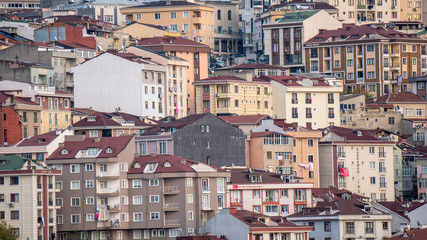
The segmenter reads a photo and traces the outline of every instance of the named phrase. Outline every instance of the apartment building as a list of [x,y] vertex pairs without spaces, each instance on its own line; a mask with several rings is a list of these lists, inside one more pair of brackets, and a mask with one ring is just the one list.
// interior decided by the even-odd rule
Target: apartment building
[[165,66],[164,66],[131,53],[120,53],[111,51],[102,54],[73,68],[74,75],[75,95],[74,107],[87,108],[91,107],[100,111],[108,112],[112,112],[117,110],[138,116],[149,117],[155,119],[162,119],[165,115],[165,101],[164,97],[165,79]]
[[427,41],[412,35],[405,34],[386,27],[379,27],[372,25],[364,25],[360,26],[352,25],[346,25],[341,28],[336,30],[322,31],[318,34],[314,36],[305,43],[306,71],[312,73],[331,74],[344,79],[345,88],[347,92],[357,91],[370,93],[376,97],[387,93],[408,92],[412,92],[411,86],[408,81],[409,76],[416,77],[426,71],[427,64],[422,64],[426,62],[427,53],[426,49]]
[[255,128],[261,124],[264,119],[269,119],[271,118],[267,115],[237,115],[233,116],[219,116],[219,118],[236,127],[247,133],[249,133]]
[[376,208],[356,194],[347,191],[343,191],[332,188],[323,188],[319,189],[315,189],[313,194],[320,200],[312,207],[305,208],[301,211],[290,216],[286,219],[298,225],[309,226],[313,227],[313,231],[309,232],[309,239],[329,239],[333,240],[346,239],[383,239],[392,235],[391,228],[391,222],[392,216]]
[[246,210],[238,210],[235,208],[229,208],[222,211],[204,225],[199,231],[201,234],[208,233],[216,235],[224,235],[227,239],[240,240],[253,239],[257,240],[268,239],[294,239],[303,240],[308,239],[308,234],[313,228],[309,226],[299,226],[289,221],[282,217],[272,217]]
[[21,156],[24,158],[43,161],[58,148],[59,144],[63,143],[65,136],[71,135],[74,133],[68,129],[62,130],[64,131],[58,130],[54,131],[23,139],[16,144],[6,147],[0,147],[0,155],[9,155],[13,154]]
[[418,199],[421,199],[426,200],[427,198],[427,155],[424,155],[416,159],[416,168],[418,187]]
[[[411,87],[412,93],[413,93],[418,96],[425,100],[426,100],[427,94],[426,90],[427,76],[427,72],[422,72],[420,77],[410,77],[409,76],[408,81],[411,85]],[[422,64],[426,69],[427,67],[427,59],[422,59]]]
[[346,23],[350,23],[359,25],[364,24],[384,23],[388,23],[392,21],[403,21],[408,19],[402,19],[401,16],[400,10],[403,5],[404,1],[400,0],[392,0],[388,1],[380,0],[354,0],[344,1],[338,0],[329,0],[325,2],[327,2],[339,10],[338,15],[338,19]]
[[102,239],[109,238],[120,239],[123,233],[123,229],[128,229],[128,218],[122,218],[122,213],[129,212],[128,202],[122,199],[128,196],[128,186],[127,173],[135,154],[135,144],[133,136],[108,137],[104,138],[89,138],[81,136],[67,136],[64,143],[59,146],[46,160],[48,165],[55,169],[62,169],[62,175],[57,177],[55,184],[59,190],[56,196],[56,205],[60,207],[57,214],[58,233],[57,239],[82,238]]
[[0,4],[0,13],[4,14],[8,12],[9,11],[15,11],[30,10],[34,10],[41,9],[41,6],[40,1],[28,0],[9,0],[5,1],[2,1]]
[[[139,40],[137,45],[153,50],[158,51],[187,60],[189,63],[185,76],[187,77],[186,81],[187,93],[187,115],[196,113],[196,106],[195,89],[193,85],[192,85],[194,81],[206,78],[208,77],[210,47],[199,42],[190,40],[180,37],[155,37],[153,38],[144,38]],[[178,74],[175,70],[173,74]]]
[[264,55],[268,56],[270,64],[290,67],[291,72],[304,72],[306,61],[306,54],[302,47],[304,43],[319,33],[320,30],[328,30],[337,29],[342,27],[342,23],[323,10],[315,10],[313,11],[290,12],[284,14],[282,18],[275,22],[268,23],[263,25],[264,37]]
[[312,199],[311,190],[314,184],[303,181],[287,181],[290,179],[282,178],[279,174],[268,172],[262,170],[248,168],[250,169],[239,169],[231,170],[231,180],[227,184],[227,189],[229,201],[229,206],[241,210],[245,210],[269,216],[280,216],[284,217],[300,211],[305,207],[311,207]]
[[190,65],[189,61],[182,58],[171,55],[169,55],[146,48],[140,46],[131,46],[126,49],[127,52],[135,54],[139,56],[146,57],[150,58],[151,60],[164,66],[166,66],[166,79],[164,91],[165,101],[165,110],[167,116],[172,116],[176,118],[181,118],[187,116],[187,89],[186,84],[187,74],[187,69]]
[[151,127],[151,125],[144,122],[140,117],[125,113],[121,112],[105,113],[99,112],[94,114],[90,115],[83,119],[73,124],[72,128],[76,136],[77,135],[84,135],[87,137],[111,137],[116,136],[138,134],[144,131],[144,129]]
[[400,8],[401,10],[399,14],[400,14],[400,21],[415,21],[422,22],[423,20],[423,7],[426,3],[424,1],[418,0],[400,0]]
[[319,171],[318,148],[318,141],[323,136],[321,132],[301,127],[296,124],[291,124],[287,123],[282,119],[269,119],[261,121],[263,122],[251,132],[248,142],[249,153],[247,158],[249,167],[256,169],[262,169],[270,172],[274,172],[283,175],[287,178],[313,184],[314,187],[319,187]]
[[207,164],[219,167],[226,166],[246,166],[246,137],[243,131],[212,114],[200,114],[192,115],[166,123],[161,123],[148,129],[139,136],[136,137],[137,152],[141,155],[160,154],[170,154],[200,162],[206,162]]
[[331,125],[339,126],[340,122],[339,100],[339,95],[343,90],[342,82],[336,78],[328,76],[300,75],[296,76],[263,76],[260,78],[271,82],[272,89],[273,111],[272,115],[276,118],[285,119],[287,123],[297,122],[301,126],[313,129],[322,128]]
[[167,0],[131,7],[120,9],[121,14],[125,15],[126,21],[133,22],[135,21],[155,25],[161,25],[168,26],[168,29],[172,31],[180,32],[184,38],[208,45],[212,50],[214,47],[214,7],[207,5],[184,1],[173,1]]
[[61,176],[61,171],[49,169],[43,162],[34,161],[15,155],[8,155],[6,156],[0,156],[0,185],[2,190],[0,194],[0,219],[11,225],[14,230],[19,234],[19,240],[33,239],[48,240],[55,236],[57,229],[56,215],[57,207],[55,203],[56,194],[55,177]]
[[272,102],[271,85],[269,81],[256,78],[255,79],[251,73],[247,73],[234,76],[224,76],[220,75],[199,80],[194,82],[196,93],[196,113],[210,113],[218,115],[244,115],[263,114],[272,115]]
[[139,239],[140,235],[145,239],[175,239],[176,236],[197,233],[200,227],[226,207],[228,203],[226,196],[226,179],[230,177],[230,173],[224,170],[191,160],[171,155],[153,155],[136,157],[130,166],[128,175],[129,185],[129,205],[128,209],[129,215],[129,229],[133,229],[128,239]]
[[324,136],[319,142],[319,157],[320,187],[326,187],[333,186],[342,189],[346,189],[362,196],[369,197],[373,200],[386,201],[395,201],[394,180],[394,162],[393,147],[396,143],[382,141],[375,137],[365,130],[356,130],[340,127],[332,126],[324,130]]

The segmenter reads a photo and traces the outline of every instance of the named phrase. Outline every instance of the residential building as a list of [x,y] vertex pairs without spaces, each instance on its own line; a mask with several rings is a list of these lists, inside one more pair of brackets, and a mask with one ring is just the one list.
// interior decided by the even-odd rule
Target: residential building
[[427,210],[427,204],[422,202],[414,201],[403,201],[399,202],[372,202],[372,205],[376,208],[392,216],[391,229],[393,234],[404,231],[406,229],[421,228],[427,224],[425,217]]
[[50,169],[42,162],[34,161],[15,155],[9,155],[7,156],[0,156],[0,185],[2,190],[0,194],[0,215],[1,219],[6,221],[19,235],[19,240],[34,239],[48,240],[55,236],[57,229],[56,215],[57,207],[55,202],[56,194],[55,178],[61,176],[61,171]]
[[144,57],[149,58],[153,61],[162,65],[166,67],[164,94],[165,104],[165,115],[170,116],[177,118],[181,118],[187,116],[187,103],[186,99],[188,95],[187,94],[186,79],[188,79],[187,74],[187,69],[190,65],[189,61],[172,55],[168,55],[140,46],[135,45],[127,48],[126,51],[133,54]]
[[[411,83],[411,87],[412,93],[413,93],[419,97],[420,97],[425,100],[426,100],[427,94],[426,90],[427,75],[427,71],[426,72],[422,72],[420,77],[410,77],[408,78],[408,82]],[[427,69],[427,59],[422,59],[422,68],[426,67],[425,68]]]
[[290,75],[289,68],[280,66],[266,64],[260,63],[243,63],[245,64],[241,64],[234,66],[215,69],[215,74],[222,75],[235,76],[235,75],[240,73],[241,72],[250,72],[255,77],[260,77],[265,75],[268,76],[288,76]]
[[340,96],[340,106],[341,116],[340,125],[343,127],[355,129],[382,129],[400,135],[403,129],[402,125],[403,115],[400,111],[395,111],[393,104],[387,103],[382,103],[376,104],[370,103],[366,103],[366,96],[362,94],[348,94]]
[[[19,38],[23,38],[29,40],[34,40],[34,29],[30,27],[30,23],[26,22],[17,21],[9,20],[4,20],[0,23],[0,27],[2,28],[2,34],[9,33],[13,36],[15,36]],[[12,40],[11,38],[7,41]],[[21,40],[16,39],[20,42]],[[5,36],[3,35],[3,37],[7,37]]]
[[178,240],[227,240],[227,238],[221,236],[219,237],[211,235],[205,234],[207,235],[193,235],[181,236],[175,238]]
[[245,74],[234,76],[223,76],[221,75],[198,80],[193,83],[196,91],[196,113],[210,113],[218,115],[246,115],[261,114],[272,115],[272,91],[270,81],[252,77],[254,76],[250,73],[243,73]]
[[219,116],[219,118],[236,127],[237,127],[247,133],[249,133],[255,128],[261,124],[263,120],[271,118],[267,115],[262,115],[258,114],[260,115],[245,115],[223,116]]
[[422,17],[423,9],[423,4],[425,4],[425,2],[418,0],[408,1],[400,0],[400,9],[399,16],[401,21],[423,21],[423,15]]
[[324,136],[319,142],[319,157],[320,187],[327,187],[332,186],[352,191],[357,194],[364,196],[369,197],[373,200],[386,201],[395,201],[394,182],[394,162],[393,147],[396,143],[382,141],[375,137],[365,130],[353,129],[332,126],[324,130]]
[[[17,54],[21,60],[39,63],[53,67],[53,85],[57,88],[72,93],[73,89],[73,75],[69,68],[83,62],[84,59],[78,55],[78,53],[69,49],[64,49],[59,46],[38,46],[30,44],[21,43],[0,51],[0,59],[15,61]],[[9,78],[11,81],[14,78]],[[2,78],[7,80],[8,78]]]
[[50,86],[43,84],[37,84],[5,80],[0,82],[0,88],[12,91],[18,90],[20,92],[14,94],[15,96],[19,95],[32,100],[41,106],[41,112],[38,119],[34,118],[39,126],[39,131],[36,133],[44,133],[52,131],[56,129],[65,129],[71,124],[71,100],[73,99],[73,95],[67,92],[59,90],[56,90],[54,86]]
[[423,8],[422,6],[423,10],[422,8],[422,13],[423,25],[426,25],[427,23],[427,4],[422,4]]
[[425,234],[427,233],[427,229],[425,228],[420,228],[416,229],[405,229],[403,233],[383,240],[405,240],[409,238],[413,239],[414,240],[421,240],[425,238]]
[[[110,51],[100,55],[73,68],[75,95],[74,106],[80,108],[91,107],[100,111],[109,112],[117,110],[139,116],[151,117],[154,119],[162,119],[165,115],[165,102],[164,98],[165,76],[165,66],[153,62],[131,53],[121,53]],[[123,81],[118,81],[118,79],[123,79]]]
[[0,4],[0,13],[4,14],[11,11],[33,10],[37,10],[41,9],[40,1],[28,0],[8,0],[6,1],[2,1]]
[[311,183],[315,187],[319,187],[319,164],[318,141],[323,136],[321,132],[301,127],[296,124],[288,124],[282,119],[269,119],[263,120],[260,125],[251,131],[248,141],[248,154],[247,161],[248,167],[256,169],[262,169],[270,172],[274,172],[283,175],[287,178],[291,179],[300,180],[305,183]]
[[418,199],[420,199],[427,200],[427,154],[416,159],[416,170],[418,186]]
[[0,91],[0,146],[5,147],[10,146],[18,142],[23,138],[39,135],[41,127],[41,112],[42,108],[36,103],[27,98],[15,95],[18,91],[14,93],[9,91]]
[[[73,237],[86,238],[90,237],[101,239],[107,236],[117,237],[123,229],[128,229],[129,211],[128,201],[123,200],[123,197],[128,197],[128,170],[133,159],[135,150],[134,136],[126,136],[102,138],[87,138],[83,136],[66,136],[65,141],[46,160],[48,165],[55,169],[62,169],[62,175],[57,177],[55,184],[59,190],[56,196],[56,205],[60,207],[57,213],[57,239],[68,239]],[[122,214],[127,213],[123,219]]]
[[362,93],[366,92],[376,97],[389,93],[406,92],[412,92],[411,86],[408,81],[408,77],[417,77],[423,72],[427,71],[422,64],[424,58],[427,53],[426,49],[427,41],[410,34],[405,34],[387,27],[379,27],[372,25],[364,25],[360,26],[352,25],[346,25],[336,30],[322,31],[318,34],[314,36],[305,43],[306,72],[328,74],[333,74],[338,77],[344,79],[345,88],[348,93],[353,92],[357,92]]
[[246,137],[244,132],[238,128],[224,121],[212,114],[200,114],[192,115],[166,123],[160,123],[148,129],[139,136],[136,137],[137,152],[141,155],[160,154],[169,154],[189,159],[200,162],[205,162],[209,165],[220,167],[225,166],[246,166]]
[[54,74],[53,69],[50,65],[46,65],[38,63],[31,62],[25,61],[20,60],[19,57],[14,60],[0,60],[0,78],[6,80],[10,80],[30,83],[41,84],[45,84],[50,86],[54,86],[53,78]]
[[99,113],[92,114],[81,120],[73,124],[72,128],[75,135],[84,135],[87,137],[113,137],[117,136],[139,134],[140,132],[144,132],[144,129],[149,128],[150,124],[145,123],[140,117],[125,113],[121,112],[106,113],[98,112]]
[[142,38],[160,37],[167,36],[172,36],[177,37],[181,36],[181,32],[173,31],[168,29],[168,27],[160,25],[154,25],[141,22],[132,22],[121,28],[116,31],[122,33],[126,35],[129,35],[129,41],[137,43],[138,40]]
[[375,1],[351,0],[347,2],[335,0],[329,0],[325,2],[328,2],[339,10],[338,15],[338,19],[344,23],[363,24],[386,23],[393,21],[397,21],[401,20],[399,10],[402,6],[403,1],[399,0],[383,1]]
[[313,184],[302,181],[290,181],[275,173],[268,172],[258,169],[250,169],[235,169],[231,170],[231,180],[227,184],[227,188],[230,207],[236,208],[240,210],[245,210],[269,216],[280,216],[284,217],[299,211],[305,207],[311,207],[312,202],[311,191]]
[[[152,38],[143,38],[138,41],[138,45],[157,51],[158,51],[187,60],[189,63],[185,76],[187,77],[186,85],[187,89],[187,115],[196,113],[196,95],[194,86],[192,85],[194,81],[206,78],[208,77],[209,59],[210,48],[206,45],[202,44],[198,42],[179,37],[156,37]],[[197,15],[197,10],[193,14]],[[176,0],[171,2],[177,2]],[[193,17],[196,19],[199,17]]]
[[291,72],[304,72],[305,66],[304,64],[308,64],[306,60],[307,53],[303,49],[303,44],[319,33],[322,29],[323,31],[341,28],[343,24],[323,10],[318,11],[314,11],[306,11],[285,13],[281,19],[275,22],[263,25],[264,37],[264,55],[268,56],[270,64],[290,67]]
[[126,21],[131,22],[140,22],[155,25],[162,25],[167,26],[170,31],[182,32],[181,34],[184,38],[208,45],[212,50],[214,47],[214,7],[207,5],[184,1],[171,1],[160,1],[137,6],[133,7],[123,8],[119,11],[125,16]]
[[144,238],[155,239],[162,236],[162,239],[175,239],[174,237],[181,235],[189,235],[197,233],[200,227],[226,207],[228,203],[226,196],[226,179],[230,177],[230,173],[222,169],[207,165],[207,164],[171,155],[158,155],[154,154],[152,155],[136,157],[129,169],[128,175],[129,187],[128,194],[130,199],[128,210],[130,215],[129,219],[129,229],[133,229],[133,238],[130,234],[131,239],[137,239],[139,232]]
[[273,111],[272,116],[275,118],[285,119],[287,123],[298,122],[299,126],[303,126],[314,129],[326,127],[330,125],[340,126],[339,95],[343,90],[341,80],[328,76],[311,76],[299,75],[297,76],[262,76],[261,79],[270,80],[272,89]]
[[201,227],[199,233],[209,233],[215,235],[223,235],[228,239],[238,240],[251,239],[261,240],[262,239],[308,239],[308,234],[313,228],[309,226],[300,226],[292,223],[282,217],[271,217],[263,214],[255,213],[251,211],[243,210],[238,210],[234,208],[228,208],[223,210]]
[[72,124],[73,124],[79,121],[88,117],[89,116],[94,115],[98,113],[98,111],[94,110],[91,108],[71,108],[72,120]]
[[123,26],[127,23],[124,15],[120,13],[120,9],[127,7],[140,5],[145,3],[146,1],[141,0],[135,1],[131,1],[121,0],[119,1],[93,1],[89,3],[84,1],[66,2],[63,4],[52,7],[52,12],[62,11],[66,10],[75,12],[75,15],[84,16],[90,16],[90,18],[99,20],[117,25]]
[[393,26],[394,30],[399,31],[402,33],[407,34],[414,34],[419,35],[420,32],[424,30],[422,22],[418,21],[394,21],[396,22],[391,22],[392,26]]
[[30,159],[43,161],[58,148],[59,144],[64,143],[65,136],[71,135],[74,133],[68,129],[62,130],[64,131],[58,130],[54,131],[23,139],[17,143],[13,145],[6,147],[0,147],[0,155],[10,155],[12,154],[19,155],[25,158]]
[[243,53],[242,30],[242,23],[240,18],[241,16],[240,1],[232,0],[221,1],[209,0],[196,0],[196,2],[204,4],[208,6],[214,7],[214,22],[212,27],[214,31],[214,41],[213,54],[218,56],[222,56],[226,58],[227,65],[233,65],[233,55]]
[[304,208],[299,212],[287,217],[287,219],[297,225],[310,226],[314,229],[309,234],[309,239],[331,239],[331,240],[364,238],[365,239],[382,239],[391,236],[391,215],[386,214],[355,194],[348,191],[343,191],[332,188],[323,188],[313,190],[315,195],[322,200],[317,202],[315,206]]

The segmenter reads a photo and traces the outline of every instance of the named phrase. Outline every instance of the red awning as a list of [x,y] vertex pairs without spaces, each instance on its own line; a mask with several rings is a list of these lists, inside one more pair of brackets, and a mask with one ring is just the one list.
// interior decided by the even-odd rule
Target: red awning
[[348,168],[341,168],[340,171],[340,175],[344,177],[349,177],[349,173]]

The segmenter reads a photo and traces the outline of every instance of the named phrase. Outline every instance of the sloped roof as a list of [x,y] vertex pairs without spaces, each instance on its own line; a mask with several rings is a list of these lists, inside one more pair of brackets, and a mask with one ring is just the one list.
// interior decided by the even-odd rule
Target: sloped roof
[[[90,127],[109,126],[122,126],[119,123],[111,119],[111,117],[106,114],[101,112],[98,112],[94,114],[77,122],[73,124],[73,127]],[[90,116],[91,117],[95,117],[95,121],[89,121]]]
[[[193,83],[208,82],[225,81],[240,82],[251,83],[251,82],[239,77],[234,76],[218,75],[216,76],[210,77],[198,80],[197,80]],[[252,78],[252,83],[262,83],[269,84],[270,82],[268,80],[260,78]]]
[[[231,210],[230,214],[236,218],[250,227],[262,227],[269,228],[282,227],[299,228],[306,229],[311,227],[301,225],[297,225],[289,221],[285,220],[285,218],[279,217],[271,217],[266,215],[245,210],[236,210],[234,214]],[[264,222],[260,221],[260,219],[265,219],[270,217],[271,221],[272,221],[276,223],[278,225],[269,225]]]
[[4,164],[0,164],[0,171],[14,170],[18,170],[21,169],[28,159],[17,155],[7,155],[3,156],[0,156],[0,161],[4,161]]
[[[255,169],[251,169],[249,172],[249,169],[232,169],[231,172],[231,180],[229,184],[253,184],[257,185],[262,184],[284,184],[284,181],[281,179],[281,175],[275,173],[269,172],[267,172],[263,170]],[[251,182],[249,178],[250,175],[257,175],[261,176],[262,180],[262,182]]]
[[195,114],[166,123],[160,123],[157,125],[153,127],[146,130],[147,131],[141,135],[154,135],[162,131],[162,129],[169,129],[173,128],[177,130],[182,128],[188,125],[193,123],[209,114],[207,113],[203,113],[205,114]]
[[[329,128],[329,132],[333,133],[341,137],[345,137],[346,141],[376,141],[381,142],[379,139],[372,135],[369,131],[360,129],[353,129],[340,127],[334,126],[330,126]],[[360,134],[362,135],[358,136],[358,132],[362,133]]]
[[383,103],[425,103],[426,101],[420,97],[412,93],[406,92],[404,93],[396,93],[386,94],[379,97],[377,99],[374,103],[374,104]]
[[259,78],[266,80],[272,80],[277,82],[285,86],[295,86],[302,87],[303,85],[303,80],[306,79],[312,81],[313,87],[331,87],[325,79],[321,78],[312,78],[304,76],[262,76]]
[[286,13],[285,12],[284,16],[277,21],[279,23],[297,22],[301,22],[311,17],[320,11],[318,11],[318,10],[316,11],[302,11]]
[[287,69],[287,67],[285,67],[274,65],[267,64],[261,63],[244,63],[234,66],[230,67],[230,69]]
[[[202,163],[176,156],[167,154],[165,155],[150,155],[140,156],[134,159],[128,172],[130,174],[142,174],[147,164],[154,163],[158,165],[153,173],[166,173],[187,172],[196,172],[195,168],[191,167],[194,165],[204,164],[209,168],[214,171],[225,171],[225,170],[212,166]],[[138,163],[142,166],[139,168],[135,168],[135,163]],[[171,164],[168,168],[165,164],[167,162]]]
[[198,4],[186,1],[173,0],[171,1],[164,1],[154,2],[142,5],[135,6],[126,8],[123,9],[129,9],[146,8],[165,7],[169,7],[188,6],[206,6],[204,5]]
[[266,119],[270,117],[267,115],[261,115],[257,114],[259,115],[247,115],[229,116],[217,116],[221,119],[233,125],[234,124],[238,125],[239,124],[256,124],[260,123],[263,119]]
[[108,115],[113,116],[119,116],[123,118],[124,120],[129,121],[133,121],[136,127],[137,126],[153,126],[151,125],[146,123],[140,119],[140,117],[127,113],[121,112],[113,112],[108,114]]
[[45,146],[49,144],[55,139],[59,136],[56,133],[56,131],[52,131],[40,135],[29,137],[31,138],[25,139],[23,140],[16,145],[17,147],[36,146]]
[[422,228],[424,229],[417,229],[405,230],[404,233],[393,237],[388,238],[384,238],[384,240],[425,240],[427,235],[427,228]]
[[[168,45],[191,46],[204,47],[208,48],[210,47],[206,45],[198,42],[180,37],[164,36],[157,36],[159,37],[147,38],[142,38],[139,40],[137,45],[145,46],[152,45]],[[172,1],[170,2],[174,2],[176,1]]]
[[409,212],[408,213],[422,206],[427,203],[423,203],[416,201],[403,201],[399,202],[379,202],[377,203],[388,209],[391,211],[392,211],[404,218],[409,219],[407,215],[405,215],[405,212]]
[[[86,150],[89,148],[97,148],[102,150],[96,158],[108,158],[117,157],[128,145],[131,141],[134,136],[125,135],[124,136],[112,137],[90,138],[85,138],[81,141],[65,141],[63,147],[58,148],[49,156],[47,160],[74,159],[77,153],[82,150]],[[107,148],[112,148],[112,153],[106,153]],[[66,154],[61,154],[62,149],[66,149],[68,153]]]

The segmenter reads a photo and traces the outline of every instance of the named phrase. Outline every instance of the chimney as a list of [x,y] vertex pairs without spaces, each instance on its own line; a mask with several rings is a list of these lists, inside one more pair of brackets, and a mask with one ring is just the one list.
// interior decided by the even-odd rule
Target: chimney
[[180,162],[181,164],[185,165],[186,164],[186,160],[185,159],[181,159]]
[[27,161],[27,169],[30,170],[31,170],[31,161],[29,158]]
[[56,135],[60,135],[61,134],[61,130],[57,129],[59,130],[56,130]]
[[98,137],[96,138],[94,138],[94,142],[100,142],[100,138]]
[[253,81],[253,77],[252,73],[248,72],[247,73],[246,71],[245,76],[246,81],[251,82]]
[[150,156],[152,157],[156,157],[156,153],[151,153]]
[[236,210],[238,209],[235,208],[230,208],[229,211],[230,214],[236,214]]

